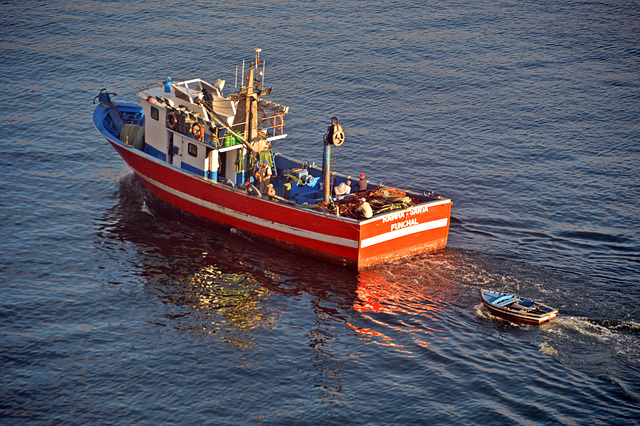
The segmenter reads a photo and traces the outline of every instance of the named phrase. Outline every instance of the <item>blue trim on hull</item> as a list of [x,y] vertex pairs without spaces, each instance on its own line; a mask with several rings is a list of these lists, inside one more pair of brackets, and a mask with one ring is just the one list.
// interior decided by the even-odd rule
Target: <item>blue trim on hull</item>
[[181,165],[181,168],[186,171],[196,174],[203,177],[205,176],[204,170],[199,169],[196,167],[190,165],[183,162]]
[[167,155],[161,151],[154,147],[148,144],[145,144],[145,149],[144,151],[148,154],[154,157],[166,162],[167,160]]

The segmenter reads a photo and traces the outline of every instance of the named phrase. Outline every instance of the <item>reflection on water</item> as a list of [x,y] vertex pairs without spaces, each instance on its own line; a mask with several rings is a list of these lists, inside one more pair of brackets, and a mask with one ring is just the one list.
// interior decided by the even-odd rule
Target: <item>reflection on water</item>
[[[310,364],[300,369],[305,373],[299,379],[318,391],[326,401],[338,401],[341,397],[345,354],[335,348],[356,300],[357,272],[296,255],[253,239],[240,231],[204,222],[181,213],[158,200],[144,188],[134,174],[128,174],[119,181],[118,203],[101,219],[96,232],[97,242],[106,253],[112,253],[114,283],[131,287],[137,282],[165,306],[152,313],[149,323],[212,339],[212,344],[219,340],[234,348],[269,353],[269,368],[279,368],[273,355],[288,350],[294,360],[306,359]],[[251,370],[264,368],[264,360],[257,354],[252,362],[243,358],[240,368]],[[122,283],[127,271],[136,270],[135,279]],[[278,327],[277,333],[269,333],[274,327]]]
[[[363,321],[356,324],[348,323],[354,330],[361,335],[361,339],[375,344],[394,347],[403,352],[411,353],[410,347],[415,344],[425,348],[434,343],[440,343],[448,338],[438,323],[438,317],[446,302],[442,298],[442,287],[426,276],[418,276],[405,272],[408,266],[405,262],[401,268],[392,265],[384,269],[380,268],[360,272],[358,280],[357,294],[358,298],[353,305]],[[444,280],[441,285],[449,286],[452,282]]]
[[[282,313],[266,301],[273,295],[292,297],[309,295],[319,300],[314,306],[319,320],[327,315],[333,321],[344,321],[343,307],[352,305],[355,294],[355,272],[311,259],[302,259],[297,255],[255,240],[238,230],[207,223],[184,214],[158,200],[144,188],[136,176],[130,172],[119,181],[118,203],[100,219],[97,231],[97,244],[113,252],[114,283],[118,284],[127,277],[123,271],[136,270],[137,280],[143,283],[146,291],[156,295],[161,301],[176,308],[148,322],[185,331],[204,334],[215,334],[231,345],[239,347],[250,347],[254,346],[252,330],[273,327],[274,319]],[[123,245],[119,242],[134,243],[125,257],[127,264],[118,265],[116,261],[122,262]]]
[[159,297],[175,305],[189,308],[188,315],[193,319],[182,324],[178,316],[166,315],[177,323],[176,328],[180,330],[214,334],[223,331],[223,339],[228,343],[235,346],[249,347],[253,345],[252,340],[248,332],[259,327],[270,327],[273,319],[262,310],[259,303],[270,294],[255,278],[248,274],[229,272],[224,272],[214,265],[207,265],[190,275],[183,277],[172,277],[171,282],[171,288],[164,288],[162,292],[157,293]]

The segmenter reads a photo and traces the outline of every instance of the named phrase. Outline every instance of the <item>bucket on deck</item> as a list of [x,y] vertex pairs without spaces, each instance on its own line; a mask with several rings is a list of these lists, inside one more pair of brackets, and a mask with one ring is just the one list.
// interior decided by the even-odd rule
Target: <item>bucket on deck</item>
[[283,185],[283,196],[285,199],[289,199],[290,194],[291,190],[291,183],[288,182]]
[[232,146],[237,144],[241,144],[241,136],[239,132],[232,131],[228,131],[223,138],[223,144],[225,147]]

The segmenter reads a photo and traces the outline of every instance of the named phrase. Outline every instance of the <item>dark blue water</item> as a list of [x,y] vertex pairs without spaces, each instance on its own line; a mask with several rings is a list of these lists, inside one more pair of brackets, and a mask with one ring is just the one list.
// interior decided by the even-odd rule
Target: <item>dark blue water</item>
[[[4,84],[0,85],[0,231],[0,423],[91,424],[223,423],[402,424],[638,424],[640,406],[640,4],[636,1],[368,1],[104,2],[78,0],[1,3],[0,64]],[[233,88],[234,68],[257,47],[263,48],[267,85],[274,86],[273,100],[292,107],[285,119],[289,138],[275,149],[318,162],[322,159],[322,137],[332,115],[339,117],[348,139],[336,152],[337,169],[405,188],[433,190],[454,199],[449,245],[444,251],[355,273],[256,242],[242,233],[187,217],[155,200],[91,126],[92,99],[103,86],[118,94],[114,100],[135,101],[135,88],[166,78],[227,78],[227,93]],[[484,287],[530,296],[560,309],[560,318],[540,327],[516,325],[496,319],[479,306],[478,291]]]

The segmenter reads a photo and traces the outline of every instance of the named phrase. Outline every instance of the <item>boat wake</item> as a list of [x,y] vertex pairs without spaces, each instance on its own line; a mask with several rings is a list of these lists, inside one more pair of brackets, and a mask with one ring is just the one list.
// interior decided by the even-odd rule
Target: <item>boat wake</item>
[[554,357],[558,355],[558,351],[548,342],[545,341],[538,346],[538,349],[540,353]]
[[[544,333],[552,339],[546,344],[559,348],[563,352],[560,348],[574,348],[586,346],[593,346],[596,352],[601,351],[610,351],[614,357],[620,357],[627,358],[627,362],[640,367],[640,324],[635,322],[604,320],[597,320],[584,318],[559,316],[555,322],[556,326],[543,329]],[[572,352],[567,352],[568,357]]]
[[636,401],[640,401],[640,386],[636,383],[627,382],[626,378],[634,376],[640,368],[640,323],[629,321],[619,321],[561,316],[554,321],[554,326],[541,329],[547,340],[539,345],[539,352],[551,356],[562,363],[581,370],[599,372],[606,371],[607,378],[621,389],[627,395]]
[[640,323],[608,320],[603,320],[574,317],[566,317],[562,316],[557,318],[556,323],[561,326],[554,329],[547,330],[550,334],[555,334],[561,337],[581,338],[601,343],[609,344],[618,341],[630,340],[637,341],[640,334]]
[[141,208],[141,211],[150,215],[153,215],[151,211],[147,205],[146,201],[144,201]]
[[239,236],[244,238],[250,240],[250,237],[237,228],[231,228],[230,230],[230,234],[235,236]]

